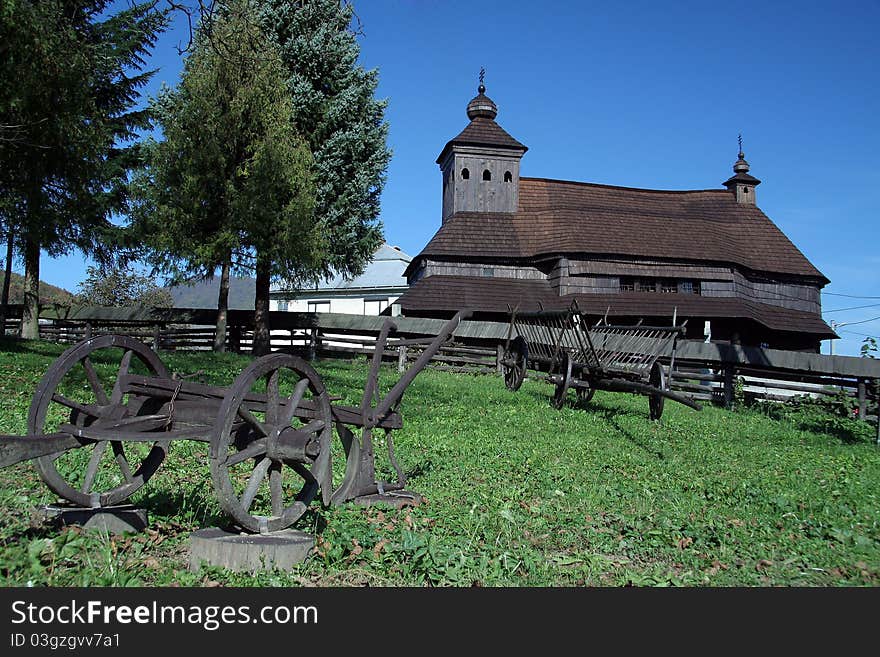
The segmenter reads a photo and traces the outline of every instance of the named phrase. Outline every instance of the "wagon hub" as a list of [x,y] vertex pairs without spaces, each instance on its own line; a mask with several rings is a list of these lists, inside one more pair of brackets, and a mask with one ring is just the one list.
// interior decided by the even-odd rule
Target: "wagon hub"
[[320,445],[315,434],[290,427],[286,427],[280,431],[276,428],[271,430],[267,443],[267,456],[274,461],[281,461],[289,463],[313,463],[320,453]]

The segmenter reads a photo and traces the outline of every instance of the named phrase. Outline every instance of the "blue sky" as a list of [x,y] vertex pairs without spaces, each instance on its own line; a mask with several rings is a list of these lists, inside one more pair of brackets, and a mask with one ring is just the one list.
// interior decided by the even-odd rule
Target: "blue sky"
[[[362,27],[361,64],[379,71],[378,97],[388,99],[389,142],[393,155],[381,204],[387,241],[415,256],[440,227],[441,178],[435,160],[444,144],[466,126],[465,106],[477,91],[479,67],[485,67],[487,93],[499,107],[498,123],[529,148],[522,162],[522,175],[657,189],[716,189],[731,175],[740,132],[751,173],[763,181],[757,190],[758,205],[832,283],[823,290],[824,318],[842,323],[834,353],[856,355],[864,335],[880,334],[880,256],[876,244],[880,182],[880,94],[876,68],[880,59],[880,2],[636,2],[602,3],[566,1],[354,0]],[[158,42],[151,64],[159,69],[149,91],[176,81],[182,63],[174,47],[184,35],[182,20]],[[42,279],[74,291],[84,277],[86,261],[76,255],[54,261],[42,258]]]

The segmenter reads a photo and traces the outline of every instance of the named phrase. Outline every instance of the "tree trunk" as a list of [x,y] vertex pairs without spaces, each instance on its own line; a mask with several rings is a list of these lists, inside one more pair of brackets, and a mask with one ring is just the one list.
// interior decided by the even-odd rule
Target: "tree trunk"
[[257,255],[254,330],[252,352],[253,356],[261,356],[269,353],[270,347],[269,302],[270,280],[270,263]]
[[213,352],[224,352],[226,343],[228,319],[228,303],[230,271],[230,261],[231,255],[224,260],[222,265],[218,299],[216,327],[213,348]]
[[9,295],[11,279],[14,235],[13,229],[8,227],[7,243],[5,265],[5,275],[1,293],[0,294],[0,336],[5,335],[5,326],[8,315]]
[[25,243],[25,266],[24,299],[20,331],[21,337],[25,339],[39,339],[39,286],[40,246],[29,236]]

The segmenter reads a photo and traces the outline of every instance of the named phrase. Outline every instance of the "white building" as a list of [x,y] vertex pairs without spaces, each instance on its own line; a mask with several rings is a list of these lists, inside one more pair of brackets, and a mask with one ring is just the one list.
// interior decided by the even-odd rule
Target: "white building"
[[366,315],[378,315],[394,304],[400,295],[407,290],[407,281],[404,273],[412,258],[397,247],[382,243],[363,273],[355,279],[347,281],[340,275],[325,283],[321,282],[312,289],[291,289],[280,286],[273,286],[270,292],[270,311],[340,313]]

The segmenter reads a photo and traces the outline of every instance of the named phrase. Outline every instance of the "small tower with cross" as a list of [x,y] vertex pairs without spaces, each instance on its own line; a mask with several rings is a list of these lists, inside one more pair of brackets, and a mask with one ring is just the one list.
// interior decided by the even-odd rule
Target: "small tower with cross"
[[756,206],[755,189],[761,181],[748,173],[750,168],[748,162],[744,159],[744,155],[742,145],[742,135],[738,135],[738,143],[739,147],[738,158],[733,167],[734,175],[722,184],[734,193],[738,204]]
[[517,210],[518,198],[520,161],[527,148],[502,129],[495,121],[498,111],[496,104],[485,94],[485,69],[480,69],[478,93],[467,105],[467,115],[470,122],[460,134],[448,142],[437,159],[443,178],[443,199],[442,222],[459,212],[513,213]]

